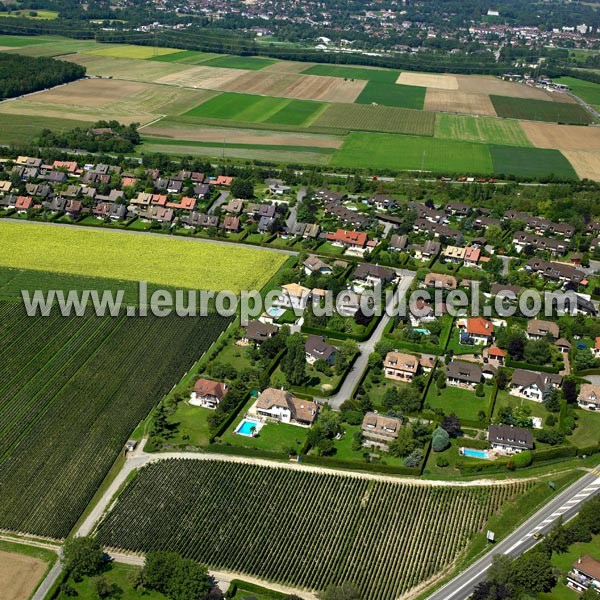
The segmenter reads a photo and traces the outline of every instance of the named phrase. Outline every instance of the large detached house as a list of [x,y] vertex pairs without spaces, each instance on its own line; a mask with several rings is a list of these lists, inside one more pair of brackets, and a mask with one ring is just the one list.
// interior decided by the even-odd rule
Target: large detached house
[[369,412],[364,415],[361,430],[365,439],[369,441],[380,445],[384,445],[394,440],[398,437],[399,432],[402,425],[402,420],[398,418],[388,417],[380,415],[374,412]]
[[600,410],[600,385],[595,385],[585,383],[587,384],[582,384],[578,398],[578,405],[582,408],[590,410]]
[[384,372],[386,378],[401,381],[411,381],[417,373],[419,365],[419,359],[415,356],[408,354],[393,351],[387,353],[384,362]]
[[299,310],[305,310],[311,295],[311,290],[297,283],[282,285],[282,292],[277,300],[277,304],[283,307]]
[[393,281],[396,277],[394,270],[369,263],[361,263],[355,270],[353,274],[353,279],[367,285],[373,286],[378,285],[384,286]]
[[265,340],[271,338],[277,333],[278,329],[275,325],[268,323],[264,323],[258,320],[253,320],[243,327],[244,331],[242,338],[242,341],[248,343],[260,344]]
[[544,391],[550,386],[557,387],[561,385],[562,381],[562,376],[555,374],[544,373],[515,368],[510,385],[510,394],[540,402],[543,400]]
[[446,373],[447,383],[452,386],[461,387],[473,388],[482,381],[483,373],[482,369],[479,364],[465,361],[453,360],[446,366]]
[[316,403],[294,397],[290,392],[274,388],[267,388],[261,393],[255,406],[257,415],[261,417],[266,417],[290,424],[306,426],[312,425],[316,418],[318,411],[318,407]]
[[229,388],[225,383],[213,381],[205,379],[198,379],[195,384],[190,398],[190,404],[197,406],[201,406],[205,408],[216,409],[221,401],[229,390]]
[[527,332],[526,334],[528,339],[536,340],[543,339],[550,335],[555,339],[559,339],[559,328],[558,324],[553,322],[544,320],[533,319],[528,321],[527,326]]
[[327,343],[322,336],[310,335],[307,339],[305,344],[306,360],[309,364],[313,364],[319,360],[323,360],[331,366],[334,362],[337,351],[337,348],[331,344]]
[[567,585],[578,592],[583,592],[590,588],[600,592],[600,561],[595,559],[588,555],[583,555],[572,564],[572,568],[567,577]]
[[488,430],[488,440],[493,450],[509,453],[518,453],[525,450],[532,450],[534,447],[533,433],[528,429],[506,425],[491,424]]
[[492,322],[482,317],[467,318],[461,338],[462,343],[463,338],[476,345],[488,345],[492,343],[494,334],[494,327]]

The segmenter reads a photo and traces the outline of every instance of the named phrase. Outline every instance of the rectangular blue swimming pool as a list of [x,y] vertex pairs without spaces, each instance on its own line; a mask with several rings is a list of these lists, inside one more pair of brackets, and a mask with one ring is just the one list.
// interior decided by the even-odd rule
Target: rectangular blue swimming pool
[[468,448],[462,448],[462,454],[468,457],[489,460],[488,450],[480,450]]

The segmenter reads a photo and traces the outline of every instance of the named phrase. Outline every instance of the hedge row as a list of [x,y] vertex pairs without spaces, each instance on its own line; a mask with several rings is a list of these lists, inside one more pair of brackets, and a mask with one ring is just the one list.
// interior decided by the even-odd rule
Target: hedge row
[[318,335],[338,340],[346,340],[351,339],[360,342],[368,340],[371,336],[372,332],[377,325],[381,317],[377,318],[373,318],[362,334],[355,334],[343,332],[337,332],[322,328],[303,325],[301,331],[304,333]]
[[557,374],[560,372],[560,368],[555,367],[532,365],[526,362],[514,361],[507,357],[506,362],[506,366],[514,369],[518,368],[533,371],[537,371],[546,373]]
[[248,592],[255,593],[261,596],[261,597],[276,600],[285,600],[289,595],[277,591],[262,587],[252,583],[237,579],[231,580],[231,582],[226,594],[226,598],[235,598],[239,587],[242,588],[244,592]]

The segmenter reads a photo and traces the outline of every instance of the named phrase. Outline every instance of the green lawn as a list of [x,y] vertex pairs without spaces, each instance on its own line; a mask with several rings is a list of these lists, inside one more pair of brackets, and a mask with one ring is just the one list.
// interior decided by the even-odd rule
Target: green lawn
[[[121,600],[164,600],[167,598],[163,594],[152,591],[139,591],[134,589],[133,583],[140,568],[135,566],[118,563],[111,563],[110,567],[104,575],[110,582],[115,584],[122,590],[118,597]],[[77,591],[77,597],[81,600],[98,600],[98,595],[96,589],[96,578],[85,577],[81,582],[75,582],[71,579],[68,580],[69,585]],[[63,594],[58,594],[58,600],[66,600],[67,596]]]
[[377,81],[369,81],[355,102],[359,104],[369,104],[374,103],[387,106],[418,109],[423,109],[426,87],[404,85],[400,84]]
[[588,124],[593,122],[593,116],[578,104],[563,102],[557,102],[534,99],[527,99],[504,96],[489,95],[498,117],[553,122],[569,124]]
[[15,47],[22,47],[32,45],[37,45],[46,43],[54,40],[57,38],[42,36],[27,36],[5,35],[0,35],[0,46]]
[[600,106],[600,84],[570,77],[562,77],[555,80],[557,83],[561,83],[569,86],[574,94],[582,99],[589,104],[594,105],[597,107]]
[[576,446],[581,447],[587,447],[600,442],[600,414],[577,408],[573,408],[574,414],[577,418],[576,422],[577,426],[572,435],[567,438]]
[[365,167],[400,170],[419,170],[450,173],[492,173],[492,160],[487,146],[475,143],[404,135],[372,134],[352,132],[340,150],[333,155],[332,164],[337,166],[352,167]]
[[435,122],[435,137],[443,139],[459,140],[475,142],[486,142],[503,145],[518,146],[532,146],[520,123],[515,121],[492,118],[438,113]]
[[487,414],[492,390],[492,386],[484,385],[485,396],[481,398],[477,397],[474,392],[460,388],[449,386],[441,390],[441,394],[437,395],[438,389],[434,381],[429,389],[425,401],[425,405],[429,404],[433,408],[441,408],[447,416],[452,413],[456,414],[461,419],[476,421],[479,420],[478,412],[482,411]]
[[[36,20],[55,20],[58,16],[58,11],[39,9],[32,9],[24,8],[17,10],[12,10],[11,13],[5,12],[0,12],[0,17],[13,18],[30,18]],[[29,11],[33,11],[37,14],[31,15]]]
[[303,75],[312,75],[336,77],[343,78],[364,80],[383,83],[394,84],[399,76],[401,71],[386,69],[372,69],[357,67],[339,66],[319,64],[310,67],[302,72]]
[[[551,413],[540,403],[511,395],[507,390],[499,390],[497,396],[494,409],[494,417],[497,415],[501,407],[509,405],[513,408],[517,406],[527,407],[531,412],[531,416],[536,417],[542,417],[544,424],[546,419]],[[558,420],[558,414],[555,414],[555,415]]]
[[210,433],[207,420],[209,415],[215,412],[210,409],[191,405],[186,400],[179,403],[175,413],[169,417],[169,423],[177,425],[173,437],[169,438],[168,445],[181,446],[191,445],[196,447],[200,447],[208,445],[210,440]]
[[302,448],[306,440],[308,429],[306,428],[288,424],[278,423],[266,423],[255,437],[250,437],[234,433],[235,429],[243,419],[247,411],[256,400],[256,398],[251,398],[247,404],[240,412],[233,424],[229,428],[221,437],[219,441],[224,444],[249,448],[253,448],[276,453],[286,453],[292,448],[299,452]]
[[569,162],[559,150],[536,148],[519,148],[508,146],[490,145],[489,150],[492,158],[493,170],[496,174],[510,174],[518,176],[537,178],[553,175],[578,181],[578,176]]
[[259,70],[277,62],[275,59],[261,58],[248,56],[244,57],[240,56],[227,55],[211,59],[203,63],[203,66],[207,66],[223,68],[229,68],[253,70]]

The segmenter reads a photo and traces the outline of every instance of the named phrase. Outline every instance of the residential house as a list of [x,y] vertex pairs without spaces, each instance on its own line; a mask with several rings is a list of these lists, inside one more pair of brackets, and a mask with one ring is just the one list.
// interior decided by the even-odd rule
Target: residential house
[[526,289],[520,286],[504,284],[493,284],[490,291],[490,295],[493,297],[496,297],[509,302],[515,302],[519,299],[519,295]]
[[448,202],[445,207],[446,214],[461,218],[467,217],[471,212],[472,208],[468,205],[460,202]]
[[600,561],[588,555],[583,555],[576,560],[572,565],[571,571],[567,575],[567,586],[578,592],[583,592],[590,589],[600,592]]
[[360,250],[364,249],[368,241],[368,237],[365,232],[344,230],[345,229],[339,229],[334,233],[329,233],[326,238],[335,245],[346,247],[353,250]]
[[492,343],[494,335],[494,327],[492,322],[482,317],[474,317],[472,318],[468,318],[464,321],[459,322],[459,326],[461,326],[462,331],[460,339],[461,343],[468,343],[478,345],[488,345]]
[[444,258],[445,262],[453,263],[458,264],[464,261],[466,249],[462,247],[459,247],[450,245],[443,250],[442,255]]
[[265,216],[261,216],[259,220],[257,228],[260,233],[268,233],[273,231],[275,227],[276,222],[274,218]]
[[571,284],[576,287],[583,282],[585,278],[585,274],[574,266],[565,263],[551,262],[535,258],[528,260],[525,266],[526,269],[538,275],[548,279]]
[[418,371],[419,365],[419,358],[413,355],[393,351],[388,352],[384,360],[384,373],[386,378],[399,381],[412,381]]
[[178,210],[193,211],[196,206],[196,198],[183,196],[179,202],[167,202],[166,206],[174,210]]
[[315,196],[319,199],[325,202],[334,202],[340,204],[347,198],[347,194],[333,191],[324,188],[316,192]]
[[559,338],[555,343],[555,345],[561,353],[565,354],[569,353],[572,347],[571,343],[566,339],[564,338]]
[[352,276],[353,280],[369,286],[376,286],[378,285],[383,287],[389,283],[393,282],[396,278],[396,274],[393,270],[370,263],[361,263],[355,270]]
[[223,228],[228,232],[238,232],[240,228],[240,219],[237,217],[231,216],[226,216],[223,222]]
[[225,212],[231,214],[238,215],[242,213],[244,206],[243,201],[239,199],[231,199],[227,204],[222,207]]
[[219,227],[219,217],[216,215],[211,215],[194,211],[186,215],[183,215],[179,220],[181,224],[188,228],[192,228],[201,227],[205,228],[210,227]]
[[600,385],[595,385],[586,383],[581,385],[580,392],[578,396],[578,405],[582,408],[590,410],[600,410]]
[[368,204],[375,207],[378,210],[393,210],[397,205],[397,201],[392,197],[386,195],[380,194],[375,194],[368,200]]
[[460,360],[452,360],[446,367],[446,378],[449,385],[460,387],[473,388],[481,382],[483,374],[481,366],[479,364]]
[[440,242],[435,241],[431,240],[427,240],[423,245],[411,245],[410,249],[413,253],[417,260],[430,260],[435,257],[439,254],[441,250],[441,246]]
[[190,404],[211,409],[216,409],[229,390],[229,386],[225,383],[213,381],[201,378],[196,381],[190,399]]
[[284,423],[306,426],[312,425],[315,420],[318,413],[318,406],[314,402],[297,398],[287,391],[273,388],[267,388],[260,395],[255,405],[255,409],[258,416],[274,419]]
[[303,263],[305,273],[310,276],[311,274],[316,273],[323,275],[330,275],[333,271],[331,267],[326,263],[318,257],[314,255],[310,255]]
[[276,302],[277,305],[296,310],[304,310],[306,307],[311,296],[311,290],[297,283],[291,283],[282,286],[282,291]]
[[555,374],[537,372],[523,369],[515,369],[512,378],[510,386],[510,394],[540,402],[543,400],[543,395],[545,391],[549,386],[556,387],[560,386],[562,382],[562,376]]
[[230,187],[233,181],[233,177],[220,175],[215,179],[211,181],[211,183],[216,186],[225,187]]
[[26,196],[18,196],[15,204],[15,208],[18,214],[22,214],[26,213],[29,209],[33,208],[34,204],[33,198]]
[[244,343],[253,343],[257,345],[274,336],[278,330],[277,326],[270,323],[264,323],[258,320],[253,320],[243,327],[244,332],[241,339]]
[[110,220],[115,221],[121,220],[125,218],[127,214],[127,206],[124,204],[111,203],[108,216]]
[[555,339],[559,339],[559,328],[558,324],[550,321],[534,319],[532,319],[527,322],[527,328],[526,335],[528,339],[535,340],[544,339],[550,336]]
[[204,183],[196,183],[193,188],[193,192],[197,198],[207,200],[210,198],[212,192],[209,184]]
[[464,265],[468,267],[475,267],[479,266],[481,255],[481,248],[470,246],[465,249],[464,260]]
[[402,419],[398,418],[384,416],[374,412],[367,412],[364,417],[362,422],[361,429],[364,438],[369,442],[384,446],[396,439],[402,426]]
[[330,365],[333,365],[337,352],[337,347],[334,346],[326,342],[324,337],[315,335],[309,335],[305,343],[306,359],[307,362],[312,365],[319,360],[323,360]]
[[408,243],[408,239],[407,235],[399,235],[395,234],[391,236],[391,238],[388,246],[390,250],[403,251],[407,248]]
[[532,432],[528,429],[507,425],[491,424],[488,429],[488,440],[491,445],[492,449],[498,451],[509,454],[519,453],[526,450],[532,450],[534,447],[534,441]]
[[449,290],[453,290],[457,289],[457,281],[455,277],[450,275],[441,274],[433,273],[428,273],[425,277],[424,282],[426,287],[432,287],[444,289]]
[[482,353],[483,360],[488,362],[495,363],[499,366],[504,366],[507,355],[506,351],[496,346],[491,346],[484,349]]

